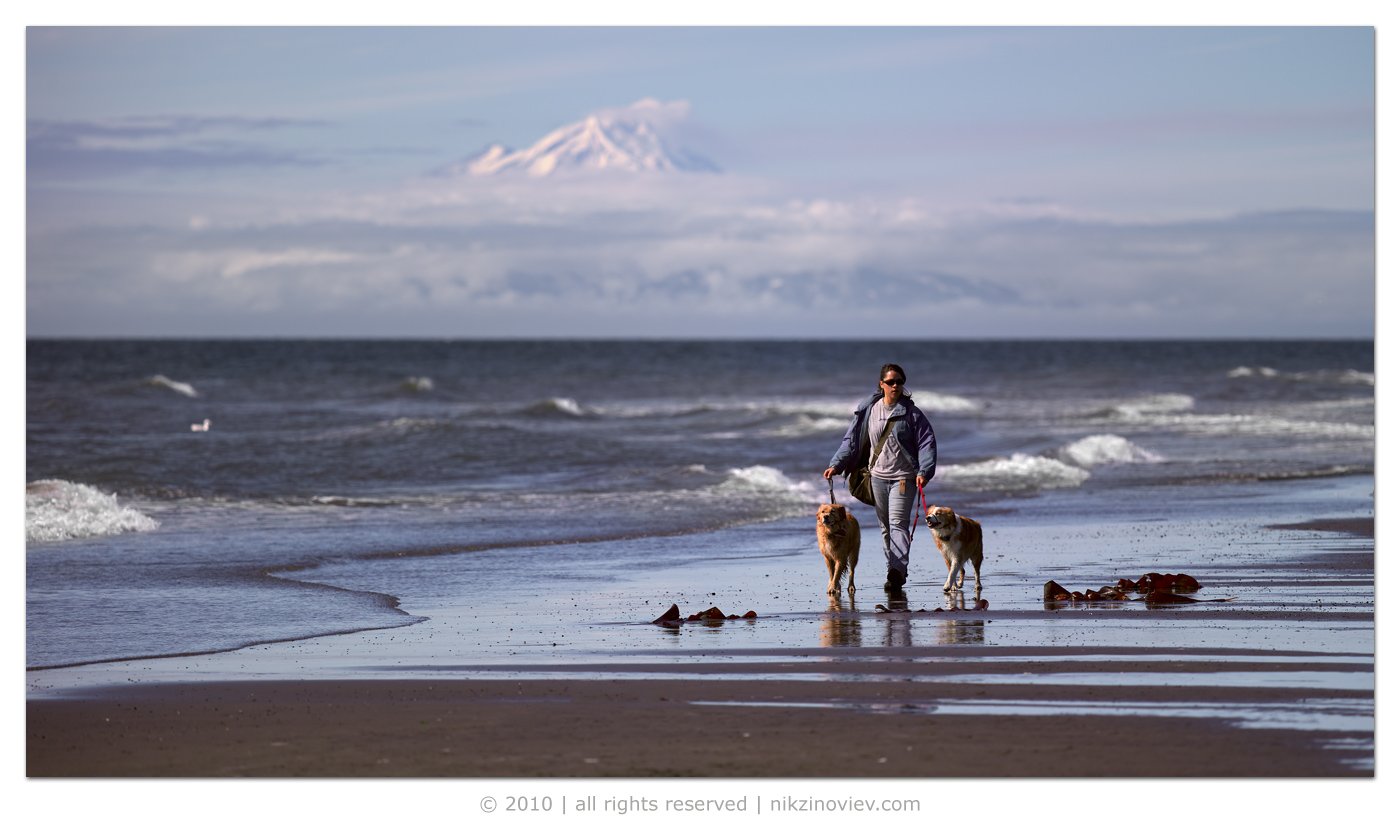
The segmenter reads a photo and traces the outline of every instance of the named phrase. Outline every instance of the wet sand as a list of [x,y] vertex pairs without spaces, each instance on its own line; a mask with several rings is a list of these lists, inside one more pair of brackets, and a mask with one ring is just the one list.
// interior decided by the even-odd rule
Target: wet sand
[[[906,589],[909,612],[878,613],[876,604],[896,605],[865,576],[855,599],[828,600],[816,587],[823,579],[803,520],[672,542],[698,550],[690,562],[576,589],[568,579],[475,605],[405,598],[405,605],[430,620],[412,627],[253,647],[222,654],[31,671],[27,675],[27,772],[30,777],[311,777],[622,778],[1181,777],[1365,777],[1374,775],[1374,541],[1371,517],[1336,515],[1302,522],[1210,521],[1189,528],[1128,521],[1087,528],[998,521],[984,574],[991,608],[971,611],[973,596],[945,598],[926,554]],[[1204,586],[1198,597],[1232,600],[1153,609],[1138,603],[1045,604],[1039,588],[1047,577],[1078,590],[1151,571],[1182,573],[1185,560]],[[674,600],[688,614],[715,604],[734,613],[757,609],[759,619],[666,629],[649,623]],[[712,551],[738,542],[753,554],[719,559]]]
[[[159,686],[85,700],[46,700],[29,702],[28,759],[30,776],[139,777],[648,777],[1326,777],[1370,774],[1346,763],[1370,752],[1323,746],[1353,737],[1345,732],[1236,727],[1203,717],[971,714],[958,710],[958,703],[990,704],[1025,694],[996,686],[950,683],[931,688],[914,683],[564,679],[527,681],[499,680],[190,683]],[[1080,692],[1052,685],[1033,694],[1040,704],[1071,699],[1153,706],[1231,702],[1302,704],[1296,691],[1269,693],[1204,689],[1195,694],[1151,688],[1093,688]]]

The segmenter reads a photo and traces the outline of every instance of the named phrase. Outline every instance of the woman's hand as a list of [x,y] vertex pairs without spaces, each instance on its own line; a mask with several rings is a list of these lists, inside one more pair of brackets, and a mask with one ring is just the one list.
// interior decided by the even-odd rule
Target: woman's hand
[[824,479],[829,480],[832,478],[835,473],[834,467],[828,467],[823,474]]
[[924,476],[920,475],[916,477],[916,482],[917,488],[921,490],[924,488],[926,481]]

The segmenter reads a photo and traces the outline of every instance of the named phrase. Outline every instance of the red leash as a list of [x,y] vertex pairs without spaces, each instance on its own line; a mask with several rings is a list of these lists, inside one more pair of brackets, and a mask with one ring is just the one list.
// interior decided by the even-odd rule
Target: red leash
[[923,521],[929,528],[935,544],[935,547],[939,549],[940,553],[943,552],[939,546],[938,537],[928,514],[928,509],[924,497],[923,487],[919,487],[920,502],[923,513]]

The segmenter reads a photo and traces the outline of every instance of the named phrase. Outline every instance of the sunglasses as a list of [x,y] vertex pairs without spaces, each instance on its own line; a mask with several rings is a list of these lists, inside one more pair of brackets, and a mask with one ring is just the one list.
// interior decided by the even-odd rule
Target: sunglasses
[[896,378],[894,379],[887,379],[881,382],[892,387],[899,387],[905,384],[905,380],[902,378]]

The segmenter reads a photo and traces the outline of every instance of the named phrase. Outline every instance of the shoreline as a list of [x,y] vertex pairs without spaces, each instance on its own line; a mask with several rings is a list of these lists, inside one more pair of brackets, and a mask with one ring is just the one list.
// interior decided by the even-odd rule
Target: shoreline
[[[118,665],[127,663],[225,655],[253,648],[388,631],[415,626],[429,620],[429,615],[403,609],[403,598],[389,593],[341,587],[316,580],[299,578],[291,574],[315,572],[316,565],[295,565],[264,573],[266,577],[292,582],[304,587],[375,596],[395,612],[407,618],[392,624],[379,624],[277,638],[252,640],[234,646],[166,653],[126,655],[46,665],[25,665],[25,673],[29,675],[83,668]],[[1263,524],[1263,530],[1329,533],[1375,540],[1374,516],[1319,517],[1299,522]],[[466,545],[450,550],[437,550],[414,553],[386,552],[365,559],[391,561],[410,555],[435,557],[471,553],[497,553],[518,548],[544,548],[560,546],[561,542],[546,541],[515,544]],[[789,522],[794,519],[779,519],[720,529],[692,530],[663,534],[659,537],[699,536]],[[577,545],[590,545],[639,540],[631,535],[569,543]],[[658,536],[641,536],[648,540]],[[916,545],[919,538],[916,527]]]
[[[1261,521],[1202,526],[1201,535],[1161,542],[1134,520],[1094,527],[1092,551],[1146,546],[1132,557],[1019,557],[1031,543],[1074,550],[1085,531],[1037,523],[1000,526],[988,611],[880,613],[871,609],[884,592],[864,588],[850,605],[811,592],[819,566],[805,551],[793,551],[789,524],[681,542],[709,550],[738,537],[771,554],[723,561],[701,556],[656,572],[638,573],[571,604],[522,588],[484,605],[425,603],[412,609],[430,620],[410,626],[211,654],[28,672],[26,757],[29,777],[632,777],[997,777],[1374,777],[1375,689],[1374,519],[1354,514],[1278,526]],[[1097,573],[1181,560],[1183,543],[1234,552],[1202,560],[1203,598],[1239,593],[1240,601],[1152,610],[1142,606],[1046,606],[1039,599],[1038,580],[1047,573],[1078,583]],[[760,619],[666,630],[646,622],[674,600],[689,612],[713,604],[741,613],[757,603]],[[909,608],[944,604],[927,556],[909,586]]]

